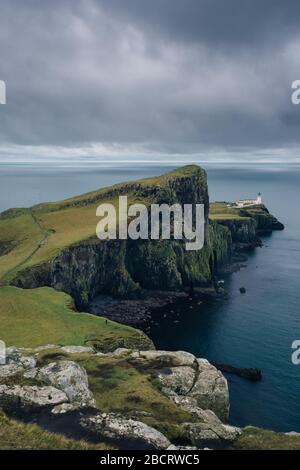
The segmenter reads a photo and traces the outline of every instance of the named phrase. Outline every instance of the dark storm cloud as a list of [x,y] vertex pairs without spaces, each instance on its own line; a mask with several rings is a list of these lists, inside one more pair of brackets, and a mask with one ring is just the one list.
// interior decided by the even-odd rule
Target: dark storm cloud
[[299,29],[300,11],[298,0],[162,0],[143,1],[138,0],[101,0],[107,10],[126,17],[129,21],[133,19],[141,24],[143,28],[150,30],[159,30],[161,34],[177,39],[209,42],[223,47],[229,44],[235,47],[244,47],[248,44],[258,44],[262,41],[268,39],[276,42],[289,31],[290,33]]
[[2,0],[0,7],[0,78],[7,82],[7,105],[0,107],[0,145],[30,145],[82,147],[94,142],[120,146],[143,145],[168,152],[189,153],[203,147],[221,146],[231,148],[299,146],[300,109],[291,104],[291,82],[300,78],[300,6],[298,1],[263,0],[54,0],[47,2],[32,0]]

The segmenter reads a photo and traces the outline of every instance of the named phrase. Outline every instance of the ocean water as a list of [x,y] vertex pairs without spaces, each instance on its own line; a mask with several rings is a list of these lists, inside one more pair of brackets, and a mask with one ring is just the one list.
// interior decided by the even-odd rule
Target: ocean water
[[[298,205],[300,201],[300,172],[298,168],[285,167],[279,168],[265,166],[258,169],[249,167],[237,168],[208,167],[209,190],[211,200],[234,200],[240,198],[253,197],[260,191],[267,206],[286,226],[285,232],[276,232],[264,239],[265,244],[249,257],[246,268],[227,277],[225,281],[229,296],[227,301],[206,303],[192,308],[185,304],[177,306],[177,316],[179,323],[174,323],[174,315],[168,315],[161,320],[159,327],[152,329],[151,334],[158,348],[187,350],[201,357],[241,367],[260,367],[263,372],[263,381],[254,383],[228,375],[231,400],[230,422],[239,425],[255,425],[279,431],[300,431],[300,367],[291,363],[291,343],[300,337],[300,223]],[[77,168],[46,166],[1,164],[0,169],[0,211],[13,207],[29,206],[39,202],[61,199],[121,181],[159,174],[168,169],[164,167],[152,166],[110,168],[97,165]],[[240,286],[245,286],[247,290],[245,296],[239,293]]]

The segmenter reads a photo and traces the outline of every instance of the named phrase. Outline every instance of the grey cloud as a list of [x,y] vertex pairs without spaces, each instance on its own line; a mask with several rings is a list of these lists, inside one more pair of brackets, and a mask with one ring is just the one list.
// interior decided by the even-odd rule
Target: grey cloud
[[285,35],[299,30],[300,13],[299,2],[295,0],[186,0],[154,0],[150,1],[136,0],[103,0],[99,1],[107,10],[139,23],[149,30],[158,30],[164,35],[169,35],[176,39],[209,42],[224,48],[229,44],[235,47],[244,47],[248,43],[253,46],[253,44],[271,40],[276,42]]
[[246,147],[279,147],[299,144],[299,131],[300,109],[291,104],[291,82],[298,78],[300,45],[300,7],[297,1],[217,0],[64,0],[48,2],[33,0],[2,0],[0,22],[0,78],[7,82],[7,105],[0,107],[0,146],[13,144],[76,147],[95,142],[126,144],[143,143],[163,149],[191,152],[203,146]]

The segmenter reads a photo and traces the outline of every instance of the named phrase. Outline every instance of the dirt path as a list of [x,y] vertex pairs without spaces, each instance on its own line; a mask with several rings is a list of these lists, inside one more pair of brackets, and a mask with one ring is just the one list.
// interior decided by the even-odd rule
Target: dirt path
[[5,274],[0,280],[0,285],[4,285],[8,283],[6,280],[10,275],[11,274],[23,265],[27,263],[47,241],[49,237],[51,232],[44,228],[34,213],[30,210],[30,214],[32,218],[34,223],[36,224],[41,232],[42,236],[33,250],[28,256],[17,264],[11,269],[5,273]]

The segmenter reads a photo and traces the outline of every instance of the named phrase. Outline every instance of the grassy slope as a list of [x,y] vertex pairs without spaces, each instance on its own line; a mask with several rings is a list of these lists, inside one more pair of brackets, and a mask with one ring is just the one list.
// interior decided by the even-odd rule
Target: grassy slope
[[25,210],[18,211],[18,216],[14,217],[0,217],[0,242],[7,244],[9,249],[4,252],[0,259],[0,279],[4,276],[9,276],[12,269],[16,268],[24,262],[27,258],[31,256],[34,250],[43,239],[43,234],[41,228],[35,221],[30,210],[23,209]]
[[68,439],[58,434],[54,434],[41,429],[37,425],[21,423],[7,417],[0,412],[0,450],[83,450],[106,450],[112,448],[104,444],[99,444],[95,445],[82,441]]
[[248,427],[243,430],[242,434],[236,443],[233,449],[244,450],[300,450],[300,435],[289,435],[282,433],[276,433],[271,431],[259,429],[258,428]]
[[[61,208],[56,211],[52,210],[46,211],[44,207],[34,208],[26,211],[26,215],[18,215],[14,218],[5,216],[0,217],[0,241],[10,243],[12,247],[12,250],[0,257],[0,279],[3,283],[10,280],[16,273],[26,268],[41,264],[54,258],[62,248],[69,246],[73,244],[90,238],[95,235],[96,226],[99,220],[96,216],[96,209],[100,202],[80,206]],[[101,202],[112,203],[118,210],[118,205],[116,199],[106,199]]]
[[249,218],[247,217],[241,216],[240,213],[240,209],[233,207],[228,207],[227,204],[229,203],[221,202],[210,203],[210,212],[209,216],[211,220],[241,220]]
[[5,341],[8,346],[12,345],[26,347],[33,347],[46,344],[75,345],[94,344],[100,349],[106,350],[124,344],[137,344],[141,341],[146,343],[145,337],[138,330],[85,313],[78,313],[73,311],[71,298],[66,294],[57,292],[49,288],[42,288],[30,290],[25,290],[6,286],[0,288],[0,309],[1,339]]

